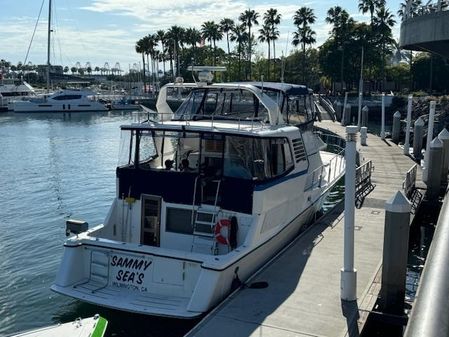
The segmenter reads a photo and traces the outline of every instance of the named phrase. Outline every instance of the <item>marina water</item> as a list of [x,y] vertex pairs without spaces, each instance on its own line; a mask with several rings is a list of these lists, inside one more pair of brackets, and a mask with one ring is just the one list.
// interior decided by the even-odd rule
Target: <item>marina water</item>
[[62,256],[65,237],[65,220],[69,218],[83,219],[92,226],[103,222],[115,194],[115,168],[117,164],[120,138],[120,125],[129,123],[133,120],[130,112],[79,113],[65,116],[61,114],[46,115],[42,114],[0,114],[0,190],[2,195],[0,213],[0,336],[23,330],[64,322],[100,313],[110,321],[108,331],[108,336],[182,336],[195,322],[171,320],[123,313],[84,303],[52,292],[49,287],[54,281]]

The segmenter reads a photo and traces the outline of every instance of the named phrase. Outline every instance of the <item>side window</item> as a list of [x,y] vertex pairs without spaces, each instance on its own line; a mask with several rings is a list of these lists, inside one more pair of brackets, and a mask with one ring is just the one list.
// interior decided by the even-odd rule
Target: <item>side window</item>
[[286,170],[290,169],[294,164],[291,150],[290,145],[288,141],[285,141],[284,146],[285,164],[285,166]]

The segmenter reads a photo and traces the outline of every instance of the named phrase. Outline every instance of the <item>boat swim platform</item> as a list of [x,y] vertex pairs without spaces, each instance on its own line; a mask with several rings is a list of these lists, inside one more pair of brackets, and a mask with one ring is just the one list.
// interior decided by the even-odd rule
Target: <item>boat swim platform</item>
[[[406,173],[415,163],[411,158],[402,154],[402,149],[393,143],[370,134],[366,146],[361,147],[359,138],[357,144],[362,164],[367,161],[372,160],[374,167],[372,174],[372,182],[375,186],[374,190],[367,196],[361,208],[355,210],[355,267],[357,271],[357,301],[349,302],[342,301],[340,295],[340,270],[343,266],[344,202],[339,204],[296,239],[253,277],[249,282],[231,295],[193,328],[186,336],[190,337],[229,336],[239,337],[250,336],[290,337],[359,336],[363,328],[369,313],[374,307],[380,291],[385,211],[385,202],[401,189]],[[345,128],[329,120],[325,120],[315,125],[345,137]],[[252,282],[268,282],[268,287],[259,289],[250,287]],[[417,177],[421,177],[421,170],[418,166]]]

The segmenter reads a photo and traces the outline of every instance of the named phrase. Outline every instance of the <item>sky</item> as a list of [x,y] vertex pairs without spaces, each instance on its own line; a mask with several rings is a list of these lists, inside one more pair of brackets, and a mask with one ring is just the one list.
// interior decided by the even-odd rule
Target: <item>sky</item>
[[[83,66],[88,62],[93,66],[102,67],[107,62],[111,68],[119,64],[121,69],[126,71],[130,68],[138,66],[141,58],[135,51],[135,42],[144,36],[160,29],[166,30],[173,25],[200,29],[203,22],[211,20],[218,22],[225,17],[237,20],[240,13],[249,8],[256,10],[262,16],[268,8],[276,8],[282,16],[279,41],[277,42],[276,55],[288,55],[294,48],[291,44],[292,34],[295,29],[292,18],[296,10],[303,6],[312,8],[317,18],[312,28],[316,33],[316,47],[320,45],[329,37],[330,25],[325,23],[326,12],[331,7],[340,5],[357,21],[369,21],[369,14],[358,13],[357,0],[342,0],[336,4],[334,0],[295,1],[291,0],[278,1],[250,0],[67,0],[52,0],[52,24],[51,63],[74,66],[78,63]],[[0,14],[0,59],[4,59],[16,64],[25,60],[36,23],[37,27],[27,60],[33,64],[46,64],[47,52],[48,0],[0,0],[2,7]],[[387,0],[387,6],[394,15],[399,8],[400,0]],[[257,53],[267,54],[266,44],[257,44]],[[398,38],[400,20],[396,17],[397,23],[393,31],[394,36]],[[225,49],[225,40],[218,45]],[[43,3],[42,12],[38,21],[39,12]]]

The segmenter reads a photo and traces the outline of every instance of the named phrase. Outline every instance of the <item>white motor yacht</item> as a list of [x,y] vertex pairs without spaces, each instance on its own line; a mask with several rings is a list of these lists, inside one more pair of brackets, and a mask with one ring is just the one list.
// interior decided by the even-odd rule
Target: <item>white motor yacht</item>
[[54,93],[53,94],[27,100],[14,101],[14,105],[13,108],[14,112],[22,113],[43,112],[83,112],[106,111],[107,109],[105,105],[95,99],[95,94],[89,90],[67,89],[59,90]]
[[9,110],[13,110],[13,102],[17,100],[34,98],[36,95],[34,89],[31,85],[24,81],[19,82],[12,80],[2,80],[0,84],[0,108],[5,107]]
[[313,129],[314,115],[311,91],[302,86],[263,83],[239,84],[198,84],[173,114],[168,105],[158,105],[158,120],[121,126],[122,140],[120,159],[116,172],[116,196],[103,224],[89,228],[86,222],[68,220],[67,233],[75,234],[64,243],[64,254],[52,290],[80,300],[115,309],[144,314],[182,318],[193,318],[206,313],[249,277],[295,237],[311,222],[328,192],[344,173],[344,159],[342,155],[325,151],[326,145]]

